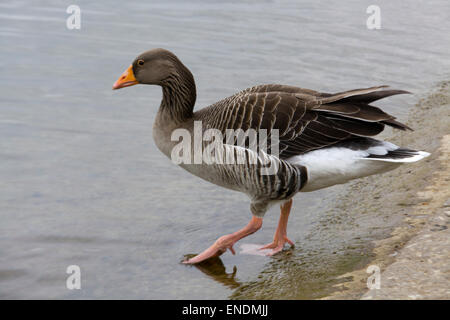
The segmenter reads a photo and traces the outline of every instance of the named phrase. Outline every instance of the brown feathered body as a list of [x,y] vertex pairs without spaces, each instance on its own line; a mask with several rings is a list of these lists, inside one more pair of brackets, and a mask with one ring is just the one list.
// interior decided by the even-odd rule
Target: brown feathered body
[[[352,90],[333,94],[314,91],[293,86],[273,84],[255,86],[239,92],[212,105],[194,112],[196,97],[195,82],[191,72],[173,53],[164,49],[153,49],[142,54],[136,58],[131,67],[138,83],[158,85],[162,87],[163,97],[153,127],[153,136],[156,144],[162,152],[173,160],[173,152],[180,142],[173,134],[180,130],[187,132],[194,141],[189,141],[189,160],[179,163],[184,169],[201,178],[223,187],[243,192],[251,198],[251,212],[257,216],[263,216],[269,206],[276,202],[289,200],[300,191],[313,191],[362,177],[391,170],[402,163],[416,161],[428,156],[426,152],[401,148],[393,144],[373,139],[378,134],[387,126],[402,130],[410,128],[397,121],[395,117],[372,105],[376,100],[408,92],[400,90],[388,90],[383,86]],[[244,161],[221,162],[195,161],[199,151],[195,141],[198,134],[196,124],[200,124],[200,136],[213,132],[221,134],[220,152],[216,152],[215,156],[222,159],[226,156]],[[229,139],[228,133],[230,131],[265,133],[265,152],[251,148],[237,138]],[[201,152],[211,144],[212,140],[200,138]],[[264,171],[268,166],[277,170]],[[275,147],[272,143],[275,135],[277,137]]]
[[[409,129],[406,125],[396,121],[395,117],[370,104],[378,99],[407,92],[399,90],[382,90],[385,86],[353,90],[334,94],[322,93],[307,89],[285,85],[269,84],[249,88],[194,113],[189,117],[179,117],[180,121],[173,121],[173,115],[169,116],[165,113],[164,98],[156,120],[154,130],[155,141],[162,151],[170,157],[170,152],[177,142],[169,139],[170,133],[177,128],[184,128],[193,133],[194,121],[200,121],[203,132],[209,129],[217,129],[225,138],[228,130],[244,130],[253,129],[258,132],[264,129],[269,140],[273,131],[277,130],[279,139],[278,156],[271,159],[279,166],[276,174],[262,174],[260,168],[265,165],[262,160],[256,163],[248,161],[242,164],[181,164],[182,167],[195,175],[221,186],[248,194],[252,201],[251,210],[254,215],[262,216],[270,205],[276,202],[289,200],[299,191],[312,191],[360,177],[390,170],[398,166],[399,162],[392,161],[372,162],[369,169],[364,168],[354,173],[350,172],[326,173],[334,176],[334,180],[327,176],[320,182],[321,174],[312,173],[312,168],[298,161],[292,161],[296,157],[310,154],[316,150],[355,149],[367,150],[378,146],[382,147],[382,142],[370,138],[382,132],[386,125],[402,130]],[[243,152],[246,159],[250,159],[253,151],[237,146],[237,141],[223,141],[232,153]],[[332,153],[330,158],[326,159],[331,166],[334,160]],[[385,154],[394,152],[385,146]],[[417,153],[407,153],[408,158]],[[363,154],[368,158],[372,154]],[[196,152],[192,145],[192,153]]]

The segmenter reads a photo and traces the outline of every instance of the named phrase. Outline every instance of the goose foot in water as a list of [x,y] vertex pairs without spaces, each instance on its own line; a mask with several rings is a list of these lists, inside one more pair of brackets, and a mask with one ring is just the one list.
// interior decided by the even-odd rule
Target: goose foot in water
[[198,255],[190,259],[183,261],[184,264],[195,264],[206,260],[210,258],[219,256],[225,252],[228,248],[234,256],[235,252],[233,246],[237,241],[247,236],[256,232],[261,228],[263,219],[255,216],[253,216],[251,220],[246,227],[234,233],[227,235],[225,235],[216,240],[214,244],[204,251]]
[[258,250],[271,249],[273,250],[266,254],[267,256],[271,256],[283,250],[285,244],[287,243],[292,246],[295,244],[287,237],[287,226],[289,214],[292,206],[292,199],[291,199],[280,206],[281,210],[280,214],[279,223],[275,233],[273,242],[265,245]]

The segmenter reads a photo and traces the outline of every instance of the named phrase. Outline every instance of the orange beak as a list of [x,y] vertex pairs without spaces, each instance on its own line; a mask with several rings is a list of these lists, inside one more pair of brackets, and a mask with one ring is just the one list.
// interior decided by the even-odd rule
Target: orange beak
[[136,79],[133,72],[132,65],[130,65],[130,66],[119,78],[114,84],[113,86],[113,90],[135,85],[139,83]]

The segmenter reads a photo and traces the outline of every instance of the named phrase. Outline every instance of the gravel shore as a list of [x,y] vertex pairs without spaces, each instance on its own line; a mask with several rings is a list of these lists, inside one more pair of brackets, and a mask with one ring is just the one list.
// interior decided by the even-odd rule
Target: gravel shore
[[440,202],[444,194],[448,198],[444,205],[429,211],[429,215],[423,228],[410,240],[405,245],[398,253],[394,253],[396,260],[381,273],[379,289],[373,289],[364,294],[362,299],[450,299],[450,228],[450,194],[449,186],[450,176],[449,164],[450,154],[450,134],[442,138],[443,144],[440,160],[447,164],[447,170],[440,173],[432,187],[425,191],[431,198],[437,193],[442,193],[431,201]]
[[[389,213],[403,218],[392,232],[390,237],[374,241],[373,258],[365,268],[347,273],[339,277],[346,280],[336,287],[336,292],[324,299],[450,299],[450,232],[448,228],[450,223],[450,80],[439,84],[438,88],[426,98],[419,100],[407,123],[416,130],[411,133],[395,133],[388,139],[399,145],[410,146],[431,152],[431,157],[410,166],[405,166],[383,176],[381,180],[369,179],[356,183],[352,187],[361,197],[370,198],[364,207],[349,208],[349,213],[353,210],[361,211],[368,207],[372,210]],[[379,289],[368,289],[367,280],[373,274],[367,270],[369,266],[374,266],[381,271]]]

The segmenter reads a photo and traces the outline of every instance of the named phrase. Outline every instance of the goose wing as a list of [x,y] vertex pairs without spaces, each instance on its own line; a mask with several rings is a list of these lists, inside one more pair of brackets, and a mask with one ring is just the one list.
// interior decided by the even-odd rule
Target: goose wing
[[401,130],[411,129],[405,125],[396,121],[394,116],[387,114],[379,108],[369,105],[372,102],[389,96],[408,92],[400,90],[383,90],[387,86],[382,86],[353,90],[331,94],[291,86],[279,85],[261,85],[244,90],[211,106],[203,116],[209,119],[209,126],[219,129],[223,132],[227,129],[241,129],[245,131],[251,128],[257,130],[265,129],[269,137],[273,134],[274,129],[278,130],[280,159],[284,159],[335,144],[356,137],[370,137],[379,134],[388,125]]

